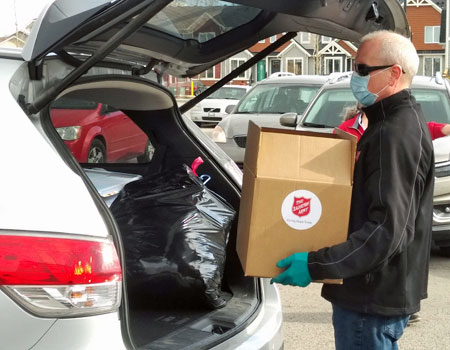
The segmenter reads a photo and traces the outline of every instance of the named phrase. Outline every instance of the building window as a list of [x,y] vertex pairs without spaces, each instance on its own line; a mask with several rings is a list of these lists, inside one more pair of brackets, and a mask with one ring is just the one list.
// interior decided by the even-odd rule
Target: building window
[[349,58],[347,59],[346,60],[346,71],[349,72],[353,70],[353,59]]
[[213,32],[200,32],[202,33],[198,33],[198,41],[202,43],[210,40],[214,38],[215,37],[215,33]]
[[302,67],[303,69],[303,59],[301,58],[295,58],[291,59],[287,59],[287,71],[293,73],[297,75],[303,74]]
[[328,43],[332,41],[331,37],[326,36],[322,36],[321,38],[321,42],[324,43]]
[[300,41],[302,44],[306,44],[310,43],[310,33],[308,33],[302,32],[300,35]]
[[270,43],[274,43],[276,41],[277,37],[276,35],[272,36],[270,38]]
[[[245,63],[245,60],[243,59],[231,59],[230,61],[231,67],[231,71],[233,71],[238,67],[244,63]],[[236,77],[237,78],[241,78],[245,79],[246,77],[246,72],[243,72]]]
[[440,26],[425,26],[425,43],[439,43],[440,31]]
[[426,76],[433,76],[438,72],[442,72],[441,67],[441,57],[424,57],[424,63],[423,74]]
[[214,79],[214,66],[199,74],[199,78],[202,79]]
[[336,72],[342,72],[342,58],[340,57],[325,57],[325,74],[328,74]]

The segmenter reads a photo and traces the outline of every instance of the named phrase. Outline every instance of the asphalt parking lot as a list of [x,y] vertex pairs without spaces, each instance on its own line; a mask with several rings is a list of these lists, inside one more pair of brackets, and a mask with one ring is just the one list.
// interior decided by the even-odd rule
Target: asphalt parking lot
[[[329,303],[320,297],[321,284],[312,284],[306,288],[283,286],[279,286],[283,305],[285,350],[330,350],[334,349],[333,327],[331,323],[331,307]],[[449,328],[450,316],[450,258],[441,256],[437,251],[433,250],[431,259],[429,279],[428,298],[422,302],[421,321],[408,326],[398,345],[401,350],[437,350],[450,349],[450,332]]]

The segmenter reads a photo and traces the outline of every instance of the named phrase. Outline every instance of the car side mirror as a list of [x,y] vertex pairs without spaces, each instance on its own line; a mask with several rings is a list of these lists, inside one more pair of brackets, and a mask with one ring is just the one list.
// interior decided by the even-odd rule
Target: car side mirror
[[237,106],[235,105],[229,105],[225,108],[225,112],[228,114],[230,114],[235,110],[233,109]]
[[295,127],[297,126],[298,114],[293,112],[289,112],[291,113],[286,113],[281,116],[280,119],[280,124],[283,126],[291,127]]

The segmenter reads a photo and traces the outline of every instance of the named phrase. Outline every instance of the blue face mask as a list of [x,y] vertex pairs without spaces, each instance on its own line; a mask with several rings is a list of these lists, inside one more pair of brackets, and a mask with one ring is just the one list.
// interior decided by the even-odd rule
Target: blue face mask
[[[388,84],[376,94],[369,91],[368,86],[370,78],[370,73],[366,76],[360,76],[357,72],[353,72],[350,84],[351,89],[356,99],[364,106],[369,106],[375,103],[375,102],[379,96],[378,94],[388,87]],[[378,71],[374,76],[379,73]]]

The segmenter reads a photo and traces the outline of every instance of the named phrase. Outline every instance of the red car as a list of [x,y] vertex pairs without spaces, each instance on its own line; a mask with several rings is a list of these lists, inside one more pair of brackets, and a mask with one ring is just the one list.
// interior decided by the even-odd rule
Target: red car
[[104,104],[88,101],[62,97],[55,101],[51,106],[50,112],[52,123],[61,137],[65,142],[78,162],[85,163],[123,162],[135,158],[140,162],[145,162],[150,160],[153,153],[153,148],[146,134],[130,119],[122,112]]

